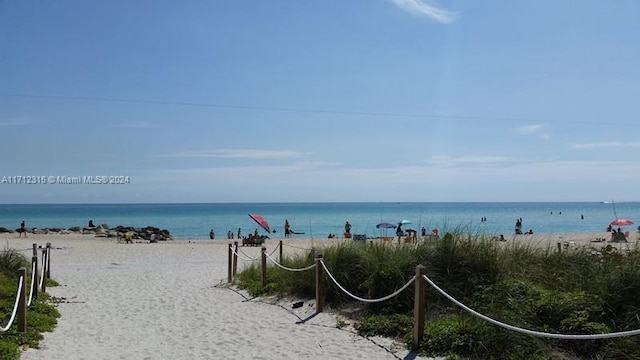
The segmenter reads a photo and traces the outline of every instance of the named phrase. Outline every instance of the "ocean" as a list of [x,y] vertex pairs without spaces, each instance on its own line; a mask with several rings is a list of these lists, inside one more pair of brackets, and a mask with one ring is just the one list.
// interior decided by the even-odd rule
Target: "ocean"
[[[118,225],[138,227],[153,226],[169,230],[175,240],[187,240],[208,239],[210,229],[214,229],[217,239],[225,240],[227,231],[237,232],[239,227],[245,235],[258,229],[260,234],[267,234],[247,214],[258,214],[266,219],[274,233],[269,233],[270,238],[282,238],[284,234],[284,223],[287,219],[296,233],[292,238],[326,238],[331,233],[341,236],[346,220],[352,224],[351,234],[363,234],[369,237],[392,236],[395,230],[376,229],[376,225],[382,222],[397,223],[403,220],[412,222],[404,227],[420,230],[423,226],[428,230],[438,228],[441,232],[457,230],[474,233],[491,234],[513,234],[516,219],[522,218],[524,231],[531,230],[535,233],[592,232],[603,231],[610,222],[617,217],[631,219],[639,225],[640,202],[454,202],[450,203],[428,202],[405,202],[399,203],[368,202],[364,203],[224,203],[118,204],[0,204],[0,227],[18,229],[24,219],[28,228],[67,228],[75,226],[85,227],[91,219],[96,225],[105,224],[113,228]],[[625,230],[635,230],[635,224]]]

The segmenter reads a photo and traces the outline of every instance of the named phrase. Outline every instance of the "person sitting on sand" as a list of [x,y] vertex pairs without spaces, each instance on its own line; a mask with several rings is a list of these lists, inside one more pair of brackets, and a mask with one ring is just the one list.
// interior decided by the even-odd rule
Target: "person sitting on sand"
[[95,226],[92,220],[89,220],[88,227],[90,228],[94,228]]

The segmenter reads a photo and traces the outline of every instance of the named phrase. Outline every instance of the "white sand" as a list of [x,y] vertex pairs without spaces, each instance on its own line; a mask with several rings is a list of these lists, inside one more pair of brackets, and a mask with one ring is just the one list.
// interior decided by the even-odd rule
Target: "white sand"
[[[228,242],[224,240],[188,242],[117,244],[115,240],[95,238],[91,235],[32,235],[27,239],[18,239],[15,234],[2,234],[0,240],[6,247],[29,249],[34,242],[40,245],[52,242],[51,275],[63,286],[48,288],[48,294],[69,300],[58,307],[62,315],[54,332],[45,334],[39,350],[30,349],[22,353],[22,360],[41,359],[343,359],[404,359],[410,352],[386,338],[367,339],[357,336],[351,328],[337,329],[337,315],[325,312],[301,324],[296,323],[314,313],[313,301],[306,301],[302,308],[292,310],[289,302],[283,307],[266,303],[260,299],[245,301],[244,295],[224,287],[227,277]],[[506,244],[520,242],[553,247],[558,242],[574,245],[587,244],[598,248],[608,244],[621,248],[635,246],[635,239],[629,243],[589,243],[597,238],[610,236],[606,233],[572,234],[506,236]],[[285,241],[285,252],[300,251],[328,240],[296,240]],[[259,257],[260,247],[240,247],[247,256]],[[267,240],[269,254],[278,245],[278,240]]]
[[[0,238],[4,246],[28,249],[33,242],[42,245],[51,241],[53,248],[51,259],[51,277],[62,285],[46,289],[50,295],[67,299],[69,303],[61,303],[58,308],[62,315],[53,333],[45,333],[39,349],[30,349],[22,353],[21,359],[155,359],[402,359],[410,353],[387,339],[366,339],[356,335],[352,329],[337,329],[336,314],[322,313],[303,324],[297,324],[300,318],[306,318],[314,312],[313,301],[307,301],[302,308],[292,311],[288,302],[286,308],[269,304],[257,299],[246,301],[243,295],[221,286],[227,279],[228,241],[214,241],[120,244],[113,240],[77,235],[30,235],[28,239],[17,239],[15,234],[3,234]],[[258,257],[260,247],[240,247],[248,256]],[[291,244],[302,248],[311,246],[310,241],[292,240]],[[269,252],[277,246],[278,240],[269,240],[267,246]],[[30,257],[32,251],[24,251]]]

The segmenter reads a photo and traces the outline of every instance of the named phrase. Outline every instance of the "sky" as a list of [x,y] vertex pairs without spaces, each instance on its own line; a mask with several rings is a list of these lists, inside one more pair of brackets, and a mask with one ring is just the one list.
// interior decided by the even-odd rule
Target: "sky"
[[[173,1],[169,0],[56,1],[0,0],[0,203],[68,203],[426,201],[640,201],[640,70],[640,2],[632,0],[608,2],[590,0],[572,1],[322,0]],[[60,184],[66,178],[82,179],[80,183]],[[125,184],[96,184],[98,178]]]

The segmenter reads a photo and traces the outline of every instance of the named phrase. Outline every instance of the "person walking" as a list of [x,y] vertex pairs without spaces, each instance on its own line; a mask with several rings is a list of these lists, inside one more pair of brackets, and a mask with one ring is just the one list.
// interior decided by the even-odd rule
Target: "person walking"
[[285,220],[284,228],[285,234],[285,238],[290,238],[291,231],[289,221],[288,223],[288,219]]

